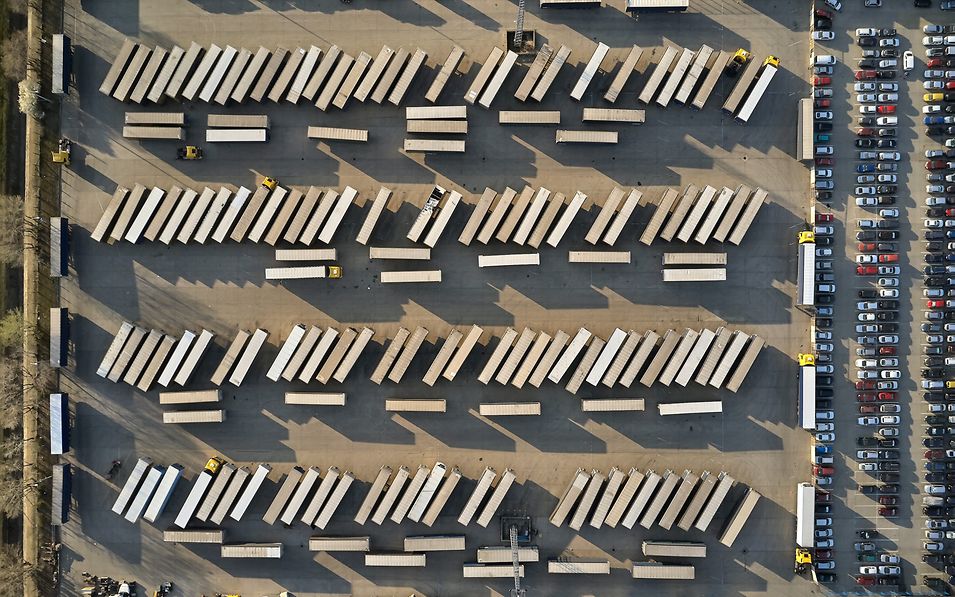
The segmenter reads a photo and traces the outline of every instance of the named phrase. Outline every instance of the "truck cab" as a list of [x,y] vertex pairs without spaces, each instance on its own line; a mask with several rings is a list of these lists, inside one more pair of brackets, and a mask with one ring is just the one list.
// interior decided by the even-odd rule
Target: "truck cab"
[[735,77],[752,58],[752,54],[744,49],[740,48],[739,47],[728,62],[725,68],[726,72],[731,76]]

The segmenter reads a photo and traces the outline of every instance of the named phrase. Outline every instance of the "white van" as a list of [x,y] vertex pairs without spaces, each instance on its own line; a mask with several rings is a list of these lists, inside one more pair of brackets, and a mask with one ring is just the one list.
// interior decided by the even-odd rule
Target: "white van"
[[903,53],[903,68],[905,72],[910,71],[914,69],[914,55],[912,51],[908,50]]

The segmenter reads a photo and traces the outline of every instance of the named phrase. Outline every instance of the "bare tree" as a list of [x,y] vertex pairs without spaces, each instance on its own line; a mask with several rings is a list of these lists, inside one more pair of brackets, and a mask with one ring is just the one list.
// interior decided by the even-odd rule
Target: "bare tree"
[[22,398],[23,386],[20,366],[16,360],[8,357],[0,358],[0,429],[9,429],[18,425],[22,416]]
[[15,595],[22,595],[22,588],[23,576],[25,572],[25,566],[20,555],[20,550],[15,546],[10,546],[4,545],[0,547],[0,597],[12,597]]
[[7,311],[0,319],[0,353],[12,356],[19,355],[22,350],[23,318],[21,310],[17,308]]
[[22,512],[23,494],[21,465],[22,461],[22,436],[17,430],[7,430],[0,441],[0,513],[9,518],[18,517]]
[[6,4],[7,8],[11,13],[19,15],[26,15],[27,9],[27,0],[7,0]]
[[0,68],[5,76],[16,81],[21,80],[26,77],[27,57],[27,50],[26,31],[21,29],[16,31],[10,32],[0,45]]
[[0,262],[10,265],[18,266],[22,264],[23,231],[23,202],[22,197],[15,195],[0,195]]

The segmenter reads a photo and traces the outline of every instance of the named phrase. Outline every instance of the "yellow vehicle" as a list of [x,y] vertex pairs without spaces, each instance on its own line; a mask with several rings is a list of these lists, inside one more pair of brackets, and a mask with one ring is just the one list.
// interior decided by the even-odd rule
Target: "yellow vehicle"
[[736,76],[742,69],[752,58],[752,54],[744,49],[740,48],[739,47],[728,62],[725,68],[726,72],[731,76]]
[[185,146],[177,149],[177,159],[186,160],[201,160],[204,156],[202,149],[196,146]]
[[224,462],[222,458],[216,457],[211,457],[207,462],[204,469],[214,476],[217,473]]
[[949,380],[945,382],[945,385],[946,389],[955,389],[955,380]]
[[265,177],[260,184],[270,190],[274,190],[278,184],[277,180],[271,177]]
[[814,232],[812,231],[801,231],[798,236],[798,240],[799,244],[810,243],[815,243]]
[[815,363],[815,356],[812,354],[801,353],[797,355],[799,366],[813,366]]
[[779,68],[780,60],[776,56],[770,55],[764,60],[763,65],[771,65]]
[[342,270],[341,266],[332,265],[328,267],[328,279],[337,279],[342,278]]
[[944,94],[940,93],[925,93],[923,96],[923,100],[926,102],[941,102],[944,98]]
[[70,165],[71,151],[71,142],[65,138],[58,139],[57,151],[52,151],[52,161],[59,164]]
[[802,574],[812,569],[813,562],[812,553],[807,549],[797,548],[795,551],[795,559],[794,572],[798,574]]

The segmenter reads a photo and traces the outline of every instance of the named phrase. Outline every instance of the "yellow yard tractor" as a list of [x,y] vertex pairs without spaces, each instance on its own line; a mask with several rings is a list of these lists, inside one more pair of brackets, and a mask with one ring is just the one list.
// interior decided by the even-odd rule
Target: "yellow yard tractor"
[[197,146],[186,146],[178,148],[177,152],[177,159],[184,160],[200,160],[204,158],[203,150]]
[[271,177],[265,176],[261,183],[262,186],[270,190],[274,190],[278,184],[277,180]]
[[52,152],[52,161],[57,164],[70,165],[71,157],[71,141],[65,138],[59,138],[57,146],[57,150]]
[[210,472],[210,474],[215,475],[219,470],[224,461],[218,457],[211,457],[207,462],[203,470]]
[[735,77],[752,58],[752,54],[744,49],[738,48],[726,65],[725,69],[728,75]]
[[812,569],[813,565],[813,558],[810,550],[801,548],[797,548],[795,551],[795,557],[794,572],[797,574],[803,574]]

